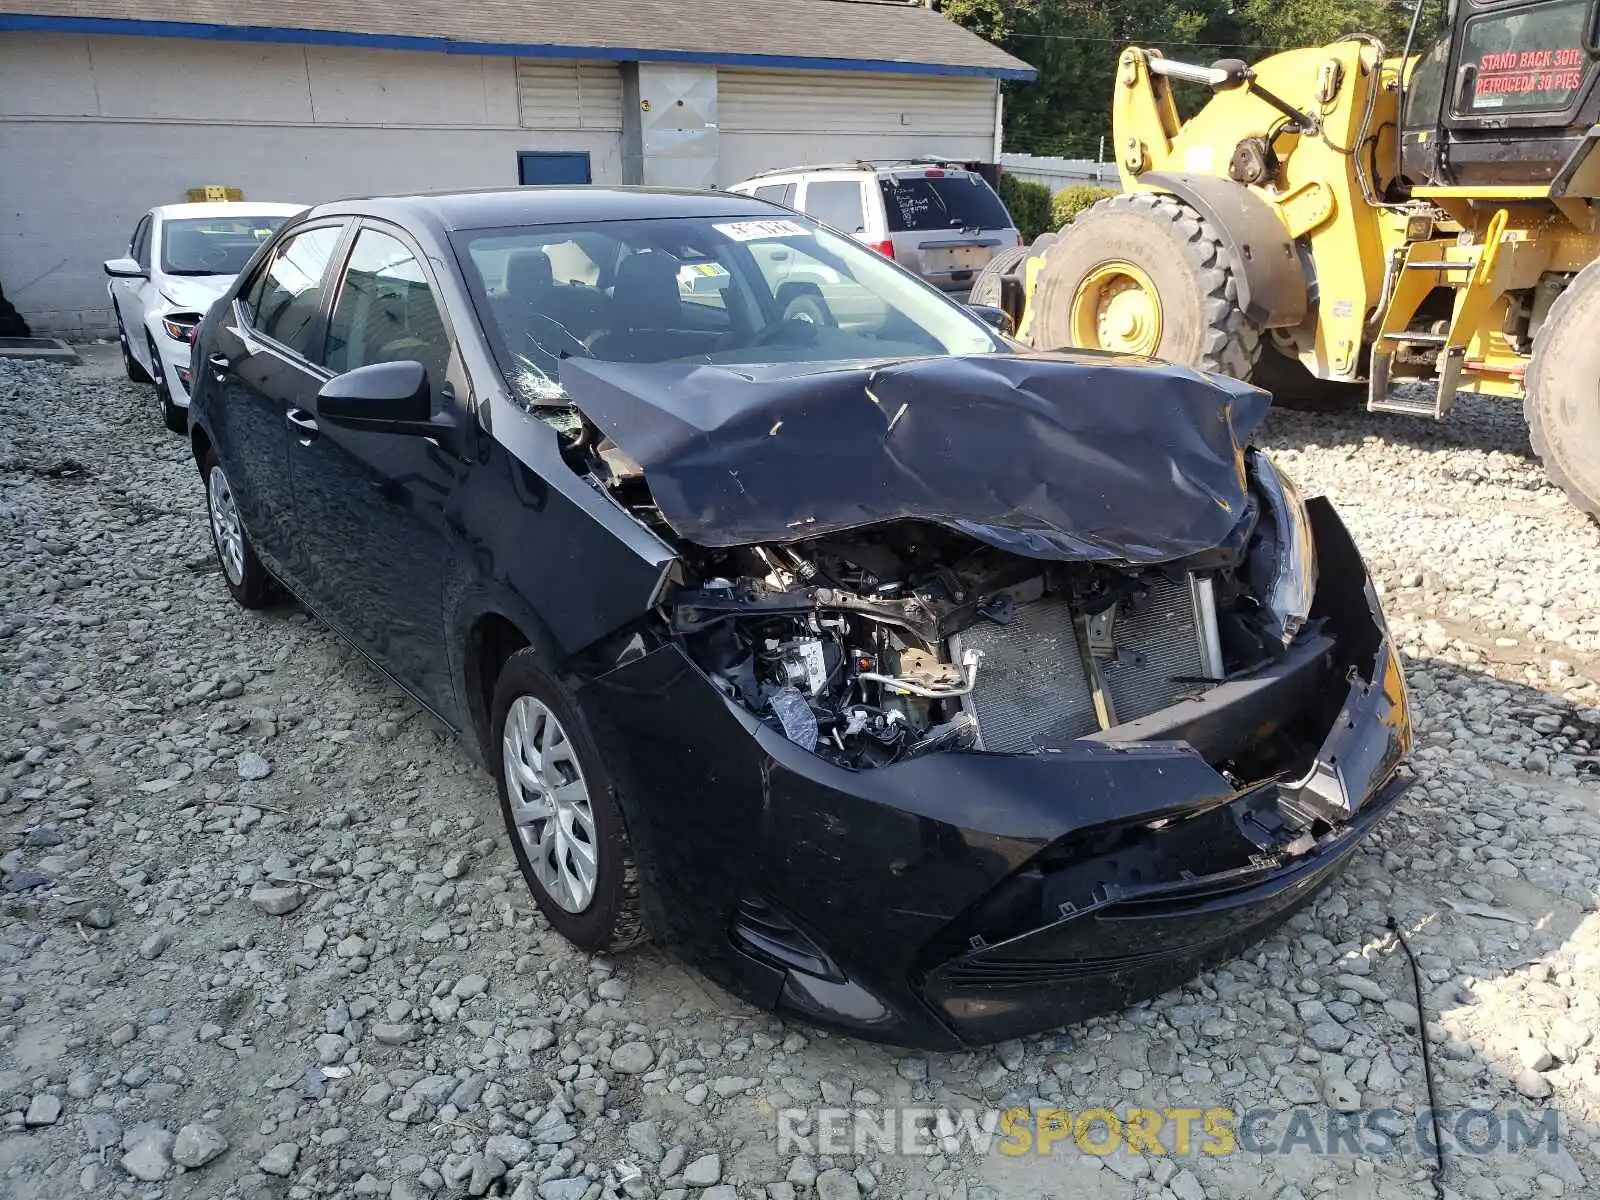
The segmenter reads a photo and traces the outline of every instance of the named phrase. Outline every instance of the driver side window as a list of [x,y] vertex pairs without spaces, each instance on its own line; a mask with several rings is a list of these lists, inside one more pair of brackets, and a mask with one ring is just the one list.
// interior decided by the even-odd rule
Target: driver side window
[[374,363],[416,361],[423,365],[436,395],[444,380],[451,354],[451,341],[429,282],[419,262],[405,244],[387,233],[368,227],[359,232],[346,267],[329,324],[323,365],[336,374]]

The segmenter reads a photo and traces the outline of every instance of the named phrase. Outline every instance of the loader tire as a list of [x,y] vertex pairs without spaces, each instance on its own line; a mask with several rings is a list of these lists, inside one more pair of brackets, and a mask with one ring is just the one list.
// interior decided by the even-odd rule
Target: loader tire
[[1600,326],[1600,262],[1593,262],[1578,272],[1553,304],[1534,341],[1533,353],[1525,378],[1524,411],[1533,448],[1552,481],[1565,492],[1573,504],[1592,517],[1600,517],[1600,340],[1594,333]]
[[1322,379],[1311,373],[1302,363],[1279,352],[1272,344],[1265,340],[1249,381],[1270,392],[1275,407],[1306,412],[1331,414],[1364,410],[1368,395],[1368,385],[1364,382]]
[[1262,348],[1260,331],[1240,309],[1232,270],[1219,235],[1194,209],[1171,195],[1135,192],[1098,201],[1064,228],[1046,250],[1033,296],[1030,340],[1037,349],[1077,347],[1143,355],[1248,380]]
[[1003,277],[1019,268],[1029,253],[1028,247],[1020,246],[999,251],[980,271],[973,281],[968,297],[968,303],[999,306],[1001,302]]

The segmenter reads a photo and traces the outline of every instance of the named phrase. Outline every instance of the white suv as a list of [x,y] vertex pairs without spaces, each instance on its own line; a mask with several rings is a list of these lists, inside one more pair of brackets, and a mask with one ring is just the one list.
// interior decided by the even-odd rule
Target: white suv
[[996,253],[1023,243],[1003,202],[982,175],[961,166],[934,160],[911,160],[889,163],[866,161],[849,164],[773,170],[732,185],[728,190],[773,202],[804,213],[872,247],[940,289],[965,295],[978,273]]

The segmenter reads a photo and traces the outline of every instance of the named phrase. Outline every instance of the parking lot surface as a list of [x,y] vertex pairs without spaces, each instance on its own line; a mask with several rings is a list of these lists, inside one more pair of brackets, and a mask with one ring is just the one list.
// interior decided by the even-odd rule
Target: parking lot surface
[[[122,1196],[635,1197],[1177,1197],[1425,1197],[1433,1194],[1414,1130],[1429,1102],[1412,977],[1391,917],[1418,958],[1437,1101],[1445,1113],[1448,1194],[1474,1197],[1593,1196],[1600,1190],[1600,532],[1547,483],[1512,407],[1466,398],[1447,424],[1275,412],[1262,439],[1306,492],[1331,495],[1370,561],[1407,659],[1420,724],[1414,788],[1341,880],[1282,933],[1202,979],[1114,1017],[969,1054],[910,1054],[823,1035],[746,1007],[652,948],[610,961],[581,956],[548,932],[516,874],[489,777],[360,657],[293,605],[256,615],[233,607],[218,577],[188,446],[164,430],[151,389],[127,382],[106,346],[77,368],[0,361],[0,1193],[10,1197]],[[851,1143],[860,1113],[910,1124],[935,1111],[1032,1110],[984,1152],[947,1124],[944,1145]],[[1153,1111],[1154,1140],[1108,1147],[1104,1119],[1084,1139],[1061,1129],[1092,1109]],[[1177,1154],[1184,1110],[1211,1115],[1233,1138],[1192,1137]],[[1363,1133],[1354,1141],[1329,1138],[1329,1113],[1350,1110]]]

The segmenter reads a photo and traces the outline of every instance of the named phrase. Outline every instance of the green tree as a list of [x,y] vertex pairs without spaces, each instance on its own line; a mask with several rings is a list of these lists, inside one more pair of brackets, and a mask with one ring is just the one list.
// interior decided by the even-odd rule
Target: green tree
[[[1081,158],[1094,156],[1110,131],[1110,103],[1119,53],[1128,45],[1150,46],[1190,62],[1209,62],[1226,56],[1255,61],[1279,50],[1328,43],[1356,31],[1380,37],[1391,54],[1398,54],[1405,40],[1414,0],[1120,0],[1113,6],[1102,0],[943,0],[946,16],[1034,66],[1039,74],[1034,82],[1006,84],[1004,138],[1007,150]],[[1180,88],[1180,104],[1204,97],[1193,89]]]

